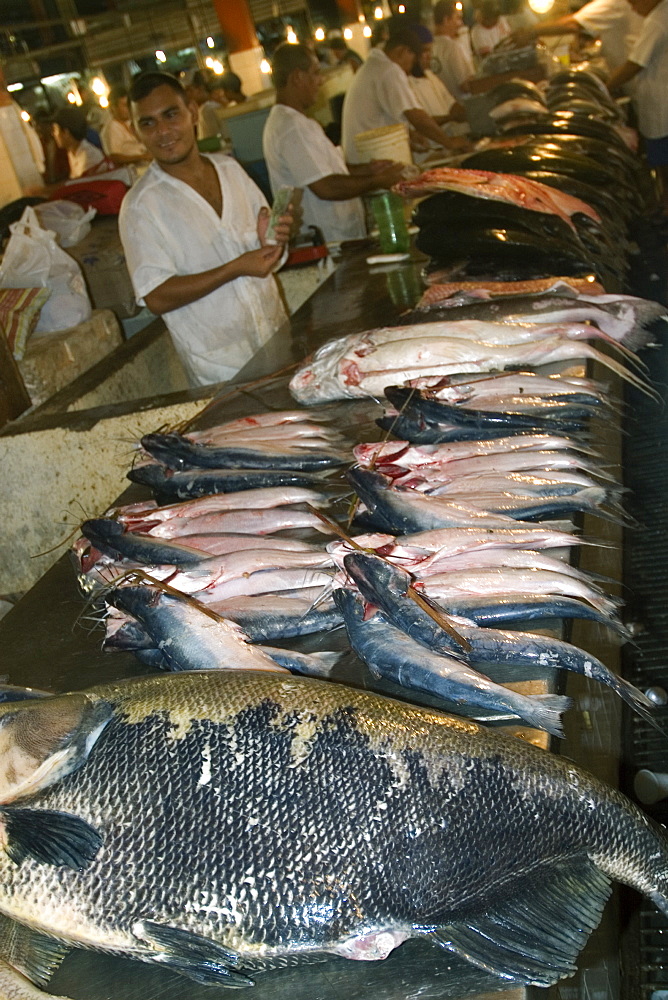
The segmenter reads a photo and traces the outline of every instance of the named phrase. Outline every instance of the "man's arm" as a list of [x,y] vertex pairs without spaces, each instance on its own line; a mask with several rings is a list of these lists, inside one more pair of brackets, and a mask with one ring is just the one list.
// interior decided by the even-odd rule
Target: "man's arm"
[[627,60],[624,64],[615,71],[610,77],[607,82],[608,90],[612,93],[619,91],[622,87],[636,76],[644,67],[634,62]]
[[281,245],[264,246],[244,254],[224,264],[210,270],[196,274],[171,277],[143,297],[149,310],[157,315],[172,311],[195,302],[235,279],[244,276],[263,278],[268,276],[280,259],[285,247]]
[[330,174],[308,185],[309,189],[319,198],[332,201],[345,200],[356,197],[381,188],[390,188],[400,180],[404,169],[405,165],[400,163],[392,163],[389,167],[375,172],[369,168],[368,164],[362,165],[368,169],[351,175],[341,174]]
[[467,150],[471,148],[469,141],[460,136],[452,137],[447,135],[427,112],[419,108],[413,108],[404,111],[404,115],[411,126],[422,135],[443,147],[454,150]]
[[512,33],[511,37],[516,44],[520,46],[528,44],[532,41],[539,37],[546,36],[557,36],[563,34],[568,34],[577,33],[582,30],[582,27],[575,17],[571,15],[566,15],[560,18],[550,21],[539,23],[533,26],[519,29]]

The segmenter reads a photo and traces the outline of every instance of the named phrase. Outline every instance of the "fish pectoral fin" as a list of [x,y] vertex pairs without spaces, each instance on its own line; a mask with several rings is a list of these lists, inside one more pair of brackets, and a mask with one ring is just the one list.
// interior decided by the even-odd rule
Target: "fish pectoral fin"
[[198,984],[226,986],[230,988],[253,986],[255,982],[239,971],[235,971],[240,961],[237,953],[224,947],[213,941],[184,930],[148,921],[139,921],[133,925],[132,931],[135,937],[155,948],[154,961],[167,967],[189,978]]
[[102,837],[91,825],[76,816],[63,812],[33,808],[19,808],[10,807],[0,809],[0,831],[5,852],[11,860],[18,864],[30,857],[43,864],[68,867],[78,871],[84,870],[94,859],[102,845]]
[[102,700],[94,700],[86,695],[76,694],[7,704],[5,711],[0,711],[0,803],[5,805],[17,799],[28,797],[52,785],[82,766],[103,729],[113,714],[113,706]]
[[456,953],[478,967],[519,984],[547,987],[575,971],[575,961],[593,929],[597,926],[610,893],[610,880],[586,858],[563,859],[549,867],[543,865],[522,881],[519,894],[515,892],[482,913],[438,928],[430,936],[441,946]]
[[24,925],[19,924],[7,917],[0,915],[0,953],[7,964],[27,978],[31,982],[42,988],[47,986],[51,978],[70,950],[69,946],[44,935]]

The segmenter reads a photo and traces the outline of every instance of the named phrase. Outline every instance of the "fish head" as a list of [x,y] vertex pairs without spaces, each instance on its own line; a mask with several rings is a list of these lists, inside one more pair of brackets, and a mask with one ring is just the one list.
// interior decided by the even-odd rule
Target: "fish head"
[[134,482],[143,484],[153,488],[163,485],[169,477],[168,470],[157,464],[148,463],[143,465],[132,468],[127,474],[127,478]]
[[185,451],[193,447],[180,435],[171,431],[171,433],[152,433],[145,435],[141,438],[141,444],[144,450],[156,460],[174,469],[183,469],[187,467]]
[[94,744],[111,717],[112,709],[108,702],[83,694],[76,693],[60,697],[46,697],[42,699],[8,703],[0,706],[0,803],[3,807],[12,802],[32,795],[55,783],[79,768],[86,760]]
[[84,521],[81,528],[83,537],[88,540],[93,548],[113,558],[120,558],[121,555],[114,542],[123,535],[125,531],[124,526],[117,521],[109,518],[97,518]]
[[378,603],[379,593],[389,593],[398,596],[404,596],[411,585],[411,575],[403,569],[374,554],[356,551],[344,556],[344,567],[348,575],[352,578],[367,601]]

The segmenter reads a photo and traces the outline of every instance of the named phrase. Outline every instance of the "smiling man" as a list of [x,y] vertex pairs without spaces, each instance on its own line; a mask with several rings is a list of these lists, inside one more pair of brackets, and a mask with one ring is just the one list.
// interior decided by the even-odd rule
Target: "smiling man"
[[263,135],[263,150],[274,194],[283,186],[303,188],[303,224],[319,226],[327,242],[341,242],[366,237],[365,214],[360,195],[382,188],[389,188],[400,180],[404,165],[382,160],[358,166],[352,176],[339,148],[333,145],[318,122],[305,114],[315,102],[322,82],[319,63],[313,52],[304,45],[285,42],[277,48],[273,58],[272,71],[276,94],[276,103],[268,116]]
[[277,245],[265,245],[264,239],[270,214],[263,195],[235,160],[222,154],[200,154],[196,142],[197,104],[189,100],[179,82],[168,74],[148,72],[134,79],[128,95],[136,133],[154,159],[147,171],[125,196],[119,218],[120,235],[138,303],[163,317],[193,386],[229,380],[280,327],[286,316],[272,272],[277,268],[289,237],[291,214],[282,217],[276,231]]

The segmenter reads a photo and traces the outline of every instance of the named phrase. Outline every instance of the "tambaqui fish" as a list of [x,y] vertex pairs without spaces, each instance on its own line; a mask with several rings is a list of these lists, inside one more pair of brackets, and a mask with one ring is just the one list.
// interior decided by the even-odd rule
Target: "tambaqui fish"
[[421,936],[514,984],[549,985],[573,973],[577,956],[600,919],[614,879],[641,891],[668,916],[668,841],[664,832],[621,794],[599,782],[569,760],[465,720],[329,682],[258,671],[206,672],[133,679],[63,696],[0,706],[0,794],[4,849],[0,854],[0,911],[37,935],[1,933],[0,954],[41,986],[70,946],[117,954],[161,966],[203,984],[250,986],[252,971],[295,957],[307,958],[329,953],[359,960],[382,959],[409,937]]

